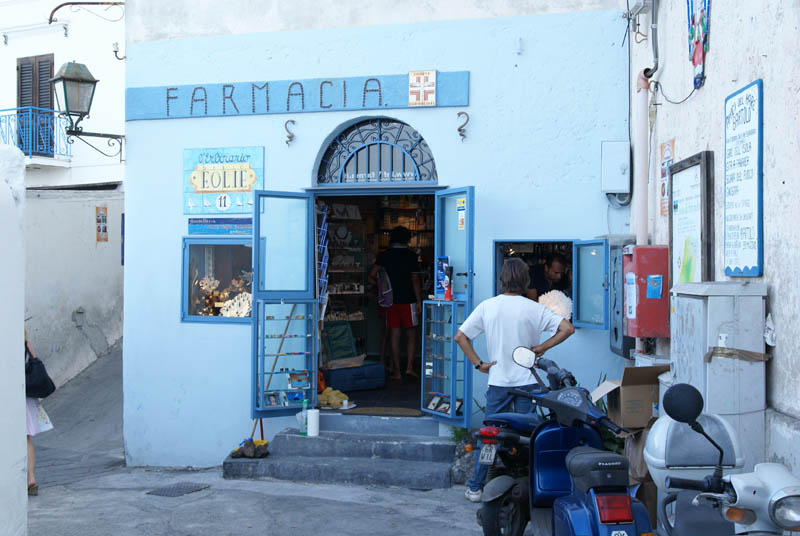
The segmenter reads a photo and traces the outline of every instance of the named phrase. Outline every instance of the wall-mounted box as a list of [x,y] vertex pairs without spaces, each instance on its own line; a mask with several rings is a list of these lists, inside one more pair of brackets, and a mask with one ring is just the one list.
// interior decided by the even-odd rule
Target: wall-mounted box
[[605,141],[601,143],[601,190],[605,193],[630,193],[630,144],[626,141]]
[[662,337],[666,338],[670,336],[669,323],[669,250],[667,246],[626,246],[623,257],[623,266],[625,281],[625,334],[632,337]]
[[607,237],[609,244],[609,275],[608,279],[609,291],[609,344],[611,351],[627,359],[631,359],[631,351],[635,346],[635,339],[625,334],[624,288],[623,255],[624,247],[635,243],[635,235],[611,235]]

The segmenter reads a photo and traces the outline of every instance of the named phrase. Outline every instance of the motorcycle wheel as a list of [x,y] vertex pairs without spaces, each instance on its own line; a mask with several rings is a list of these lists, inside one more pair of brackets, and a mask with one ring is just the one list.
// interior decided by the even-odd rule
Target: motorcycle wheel
[[520,504],[512,500],[511,496],[507,493],[501,497],[491,502],[484,503],[479,512],[484,536],[522,536],[524,531],[527,520]]

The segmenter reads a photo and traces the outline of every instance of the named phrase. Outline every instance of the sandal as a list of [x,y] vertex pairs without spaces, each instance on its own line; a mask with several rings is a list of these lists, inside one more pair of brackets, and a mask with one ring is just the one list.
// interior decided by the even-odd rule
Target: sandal
[[419,375],[415,372],[411,371],[406,371],[404,375],[409,376],[415,379],[419,379]]
[[38,484],[35,483],[33,484],[28,485],[27,491],[29,496],[38,496],[39,488]]

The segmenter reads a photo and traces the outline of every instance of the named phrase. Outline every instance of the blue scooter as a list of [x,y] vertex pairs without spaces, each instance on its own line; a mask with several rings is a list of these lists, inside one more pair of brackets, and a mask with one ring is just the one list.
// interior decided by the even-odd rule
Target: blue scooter
[[[542,388],[540,392],[512,391],[513,395],[530,398],[536,404],[551,411],[545,420],[535,414],[502,413],[487,416],[482,427],[475,435],[483,443],[478,462],[492,466],[499,456],[501,468],[489,471],[499,473],[485,485],[477,517],[485,536],[521,536],[536,507],[552,507],[552,536],[640,536],[650,533],[650,523],[646,509],[633,495],[636,489],[628,486],[628,460],[623,456],[602,450],[602,441],[596,427],[604,426],[616,434],[623,431],[592,403],[586,390],[577,386],[572,374],[556,366],[554,362],[536,357],[528,348],[520,347],[515,350],[513,356],[515,363],[531,370]],[[549,389],[541,380],[535,368],[547,371]]]

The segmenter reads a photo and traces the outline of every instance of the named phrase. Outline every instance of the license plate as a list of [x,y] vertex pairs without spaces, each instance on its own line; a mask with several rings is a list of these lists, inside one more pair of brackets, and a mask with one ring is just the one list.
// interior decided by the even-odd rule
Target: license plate
[[482,446],[479,457],[479,463],[485,465],[492,465],[494,462],[496,451],[496,445],[492,444],[486,444]]

